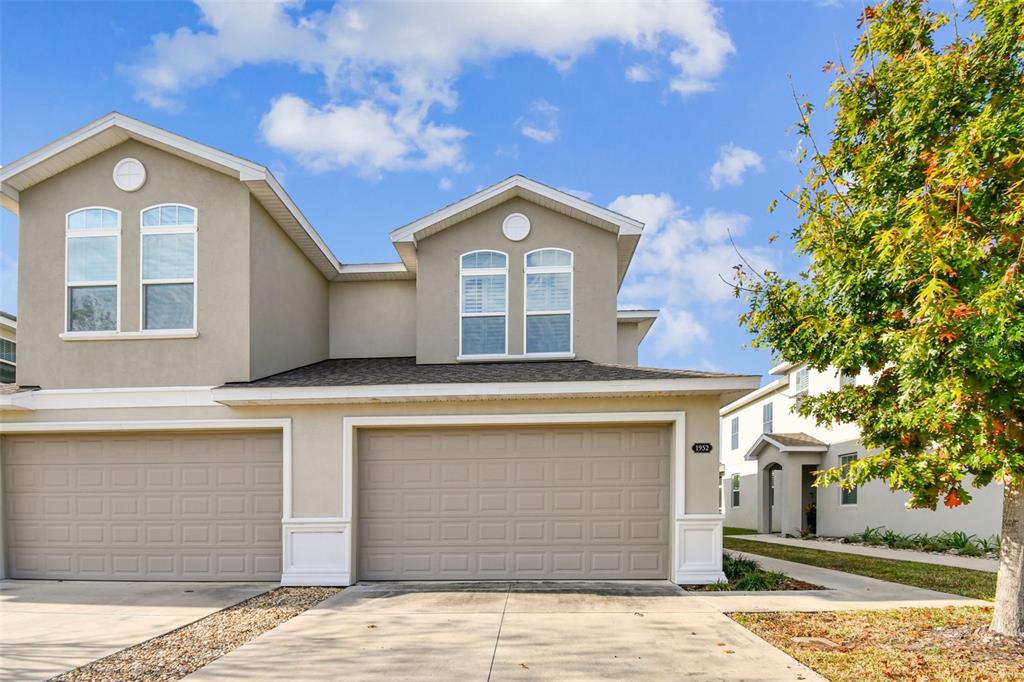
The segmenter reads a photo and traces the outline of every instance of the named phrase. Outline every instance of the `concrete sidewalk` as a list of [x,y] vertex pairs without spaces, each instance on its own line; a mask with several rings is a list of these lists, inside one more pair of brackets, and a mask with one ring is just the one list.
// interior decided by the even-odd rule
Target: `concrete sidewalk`
[[729,536],[738,539],[781,545],[879,558],[933,564],[996,573],[998,569],[998,561],[993,559],[924,552],[909,550],[898,550],[880,547],[781,537],[776,535],[757,534]]
[[724,680],[823,680],[820,676],[734,622],[712,604],[665,581],[649,581],[638,583],[367,583],[352,587],[196,672],[188,680],[279,680],[283,674],[291,679],[396,680],[635,680],[675,682],[685,678]]
[[793,578],[827,588],[826,590],[769,592],[701,592],[691,593],[717,610],[724,612],[825,611],[854,610],[875,610],[912,607],[923,608],[939,608],[949,606],[993,606],[990,602],[889,582],[863,576],[731,550],[725,550],[732,554],[755,560],[766,570],[781,572]]

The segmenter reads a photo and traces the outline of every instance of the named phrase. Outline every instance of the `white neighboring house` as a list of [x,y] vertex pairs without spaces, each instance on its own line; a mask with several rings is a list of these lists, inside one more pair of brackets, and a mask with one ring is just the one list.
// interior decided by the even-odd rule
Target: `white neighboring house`
[[17,317],[0,310],[0,384],[15,384]]
[[780,378],[720,409],[723,476],[723,509],[727,526],[798,535],[811,529],[806,507],[814,502],[817,534],[821,536],[842,536],[879,526],[901,533],[936,533],[959,530],[985,538],[1000,533],[1003,486],[994,483],[980,490],[966,485],[973,497],[971,503],[954,509],[939,506],[936,511],[905,508],[910,494],[891,491],[885,481],[874,481],[849,492],[834,486],[818,489],[813,487],[813,471],[833,467],[868,454],[859,440],[860,432],[855,423],[826,428],[795,413],[795,404],[803,396],[835,390],[849,382],[860,384],[872,381],[868,371],[852,377],[835,371],[820,372],[801,364],[782,362],[769,371]]

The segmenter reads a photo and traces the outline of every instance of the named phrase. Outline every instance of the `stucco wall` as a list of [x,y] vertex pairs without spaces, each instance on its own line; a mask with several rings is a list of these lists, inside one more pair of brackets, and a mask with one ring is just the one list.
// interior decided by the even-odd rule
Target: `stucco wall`
[[[618,357],[616,322],[616,287],[617,239],[615,234],[565,216],[516,197],[420,241],[417,247],[417,358],[420,363],[453,363],[459,353],[459,259],[463,253],[480,249],[495,249],[509,255],[508,348],[510,355],[523,353],[524,255],[529,251],[550,246],[574,251],[574,314],[573,349],[577,358],[601,362],[615,362]],[[515,243],[504,237],[501,228],[504,217],[513,212],[524,213],[531,221],[531,231],[526,239]]]
[[617,324],[617,362],[622,365],[637,366],[638,362],[639,325],[635,323],[625,323],[621,322]]
[[[20,193],[18,376],[20,384],[56,388],[205,385],[249,378],[249,192],[239,181],[136,141],[128,141],[85,161]],[[197,207],[199,220],[197,273],[198,337],[187,339],[123,339],[104,341],[64,341],[59,336],[65,329],[65,214],[86,206],[106,206],[122,212],[120,313],[122,331],[137,331],[140,327],[140,211],[155,204],[177,202]],[[112,170],[117,161],[128,156],[139,159],[147,168],[147,183],[135,193],[122,192],[112,182]]]
[[335,282],[330,285],[330,358],[396,357],[416,355],[416,280],[391,280],[389,281]]
[[251,295],[250,299],[251,339],[251,377],[258,378],[328,358],[329,328],[328,297],[329,284],[254,197],[250,197],[250,221]]
[[[0,413],[0,421],[78,421],[124,419],[184,419],[291,418],[293,435],[293,510],[296,517],[336,517],[342,512],[342,420],[344,416],[371,415],[506,414],[510,413],[537,414],[588,412],[686,411],[686,485],[686,513],[717,513],[717,412],[719,405],[717,397],[680,397],[676,398],[569,399],[372,404],[298,406],[159,408],[124,410],[58,410]],[[713,454],[696,454],[691,451],[692,442],[712,441]]]

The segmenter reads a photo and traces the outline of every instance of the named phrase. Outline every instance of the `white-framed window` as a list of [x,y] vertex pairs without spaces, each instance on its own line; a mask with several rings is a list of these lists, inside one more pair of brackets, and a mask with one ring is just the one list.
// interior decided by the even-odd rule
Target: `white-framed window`
[[482,356],[507,355],[508,265],[508,255],[502,252],[489,250],[467,252],[460,257],[460,356]]
[[735,450],[739,448],[739,417],[734,417],[731,421],[731,449]]
[[731,507],[740,507],[740,492],[741,478],[740,474],[733,474],[731,478]]
[[0,383],[15,383],[16,363],[16,342],[8,339],[0,339]]
[[762,408],[763,426],[763,433],[773,433],[773,403],[769,401],[769,402],[763,404]]
[[796,396],[806,396],[809,391],[809,375],[807,367],[802,367],[796,371],[794,379],[794,390]]
[[195,331],[197,314],[196,277],[198,216],[196,208],[181,204],[162,204],[141,210],[140,237],[140,327],[141,331]]
[[857,374],[853,372],[849,372],[841,371],[839,377],[840,389],[849,386],[855,386],[856,384]]
[[114,209],[94,205],[66,213],[65,266],[65,332],[85,335],[120,331],[120,257],[121,213]]
[[526,354],[572,354],[573,318],[573,252],[564,249],[546,248],[525,253],[524,320],[524,350]]
[[[852,506],[857,504],[857,497],[858,489],[854,488],[849,490],[840,488],[840,504],[843,506]],[[839,466],[846,468],[857,459],[857,454],[847,454],[839,456]]]

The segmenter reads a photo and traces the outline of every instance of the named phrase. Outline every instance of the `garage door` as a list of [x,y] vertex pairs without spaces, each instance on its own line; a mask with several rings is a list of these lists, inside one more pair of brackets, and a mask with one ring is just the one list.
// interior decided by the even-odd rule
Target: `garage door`
[[122,580],[280,580],[281,570],[281,441],[279,433],[239,433],[23,436],[4,438],[3,479],[8,575],[14,578]]
[[665,579],[668,575],[669,479],[669,428],[651,425],[608,428],[547,428],[360,431],[358,443],[358,518],[357,531],[359,580],[549,579]]

